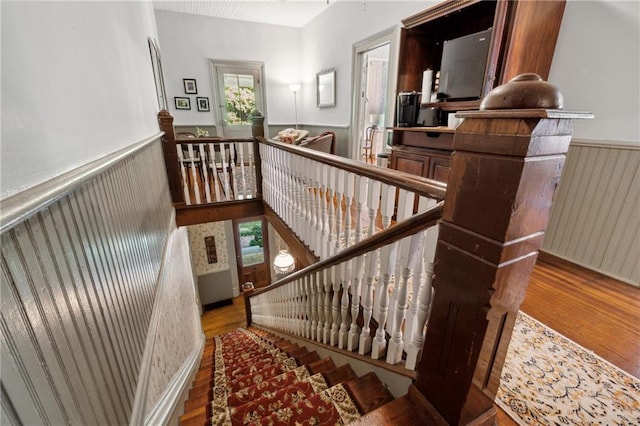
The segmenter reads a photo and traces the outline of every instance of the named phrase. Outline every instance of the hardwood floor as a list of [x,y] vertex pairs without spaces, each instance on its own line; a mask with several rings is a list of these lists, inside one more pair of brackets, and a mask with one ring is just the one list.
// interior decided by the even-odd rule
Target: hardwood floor
[[[542,254],[533,272],[526,297],[521,310],[627,372],[640,378],[640,289],[636,288],[600,274],[548,255]],[[244,299],[241,295],[233,300],[233,305],[223,307],[208,311],[202,316],[202,324],[207,338],[224,333],[245,325]],[[502,425],[517,425],[514,421],[499,408],[495,424]]]

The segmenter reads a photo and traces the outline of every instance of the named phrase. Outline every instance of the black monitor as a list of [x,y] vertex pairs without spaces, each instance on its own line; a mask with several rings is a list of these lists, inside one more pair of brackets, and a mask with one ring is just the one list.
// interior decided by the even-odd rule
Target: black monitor
[[481,97],[485,72],[491,39],[492,27],[487,30],[450,40],[444,42],[437,99],[446,100],[475,100]]

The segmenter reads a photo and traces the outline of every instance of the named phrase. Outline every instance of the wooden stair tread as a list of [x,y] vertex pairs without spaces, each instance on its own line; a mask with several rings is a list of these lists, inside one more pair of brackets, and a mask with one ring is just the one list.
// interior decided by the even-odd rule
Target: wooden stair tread
[[[402,419],[399,414],[401,410],[410,408],[410,400],[405,397],[395,401],[384,385],[374,373],[368,373],[358,378],[349,364],[337,367],[331,358],[321,359],[316,351],[309,352],[307,348],[299,345],[260,329],[248,328],[256,335],[265,342],[294,358],[299,366],[305,365],[311,374],[322,373],[329,387],[342,383],[351,395],[359,410],[363,413],[371,413],[371,420],[380,421],[387,419]],[[215,373],[215,339],[206,342],[201,362],[189,393],[189,399],[184,403],[185,412],[180,418],[180,424],[184,426],[201,426],[211,424],[211,405]],[[410,414],[409,420],[415,420],[415,414]],[[360,422],[357,424],[390,424],[386,423],[364,423]]]
[[371,372],[345,383],[345,387],[349,390],[354,401],[362,413],[367,413],[393,400],[393,397],[386,388],[375,373]]

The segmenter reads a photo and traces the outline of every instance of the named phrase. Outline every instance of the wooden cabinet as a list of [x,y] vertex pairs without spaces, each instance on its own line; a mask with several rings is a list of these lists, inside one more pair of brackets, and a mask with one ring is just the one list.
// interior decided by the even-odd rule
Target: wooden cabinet
[[407,147],[401,147],[393,150],[391,158],[391,168],[397,170],[446,183],[447,181],[450,163],[450,153],[445,151]]
[[[541,1],[515,0],[447,0],[403,20],[398,69],[397,92],[421,91],[423,70],[432,69],[434,73],[440,69],[444,41],[483,31],[491,27],[492,32],[484,78],[480,99],[457,101],[440,101],[422,106],[439,108],[444,114],[452,112],[478,109],[482,98],[495,87],[506,82],[516,75],[527,72],[534,72],[547,79],[565,6],[565,0]],[[445,181],[448,173],[448,157],[453,148],[454,130],[445,128],[393,127],[393,148],[390,167],[438,180]]]

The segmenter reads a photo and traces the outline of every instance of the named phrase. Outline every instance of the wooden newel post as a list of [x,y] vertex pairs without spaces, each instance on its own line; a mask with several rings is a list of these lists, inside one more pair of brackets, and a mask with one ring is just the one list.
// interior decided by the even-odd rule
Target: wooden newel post
[[258,110],[253,110],[250,115],[250,119],[252,124],[252,135],[254,139],[255,166],[256,180],[256,197],[260,200],[262,197],[262,182],[261,161],[258,138],[265,136],[264,127],[265,116]]
[[245,282],[242,286],[245,306],[246,318],[247,327],[251,326],[252,322],[251,310],[250,297],[254,292],[255,288],[252,282]]
[[561,107],[562,99],[559,93],[521,92],[521,88],[508,87],[511,83],[492,91],[483,102],[481,111],[458,113],[465,120],[456,131],[449,179],[436,254],[434,274],[435,299],[427,331],[424,353],[419,366],[416,386],[426,396],[434,411],[434,417],[451,424],[492,424],[495,413],[494,400],[516,316],[524,297],[543,237],[554,192],[558,184],[572,133],[572,118],[588,118],[590,114],[564,112],[555,108]]
[[178,156],[176,147],[174,126],[173,125],[173,118],[168,111],[163,110],[158,113],[158,119],[160,130],[164,132],[162,139],[162,146],[170,191],[173,204],[184,203],[184,194],[182,190]]

